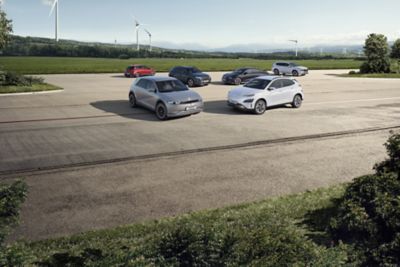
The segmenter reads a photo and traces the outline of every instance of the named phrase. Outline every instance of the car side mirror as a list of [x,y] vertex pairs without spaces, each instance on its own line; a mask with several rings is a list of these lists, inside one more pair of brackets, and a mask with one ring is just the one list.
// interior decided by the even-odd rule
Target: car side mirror
[[270,87],[269,86],[268,91],[272,91],[276,89],[275,87]]

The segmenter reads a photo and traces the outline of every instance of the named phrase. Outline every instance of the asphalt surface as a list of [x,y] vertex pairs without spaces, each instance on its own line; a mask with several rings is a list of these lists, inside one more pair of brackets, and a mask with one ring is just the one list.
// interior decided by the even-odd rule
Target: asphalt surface
[[293,109],[288,106],[271,109],[261,116],[235,111],[226,105],[227,91],[234,87],[219,84],[222,73],[211,73],[214,83],[206,87],[195,88],[205,100],[205,111],[199,115],[159,122],[152,113],[141,108],[131,109],[127,101],[128,88],[133,80],[113,74],[75,75],[47,75],[45,81],[64,87],[64,91],[56,93],[10,96],[0,96],[0,180],[7,182],[22,177],[29,184],[29,194],[21,212],[21,224],[10,238],[35,240],[132,223],[203,209],[209,209],[322,187],[348,181],[355,177],[372,172],[372,165],[385,157],[384,143],[391,130],[400,131],[400,80],[389,79],[340,78],[333,75],[347,71],[312,71],[309,75],[298,79],[303,86],[306,98],[301,109]]

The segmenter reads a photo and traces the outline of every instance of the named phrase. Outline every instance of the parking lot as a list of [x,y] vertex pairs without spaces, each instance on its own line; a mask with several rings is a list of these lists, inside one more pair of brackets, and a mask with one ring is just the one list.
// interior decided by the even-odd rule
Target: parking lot
[[346,71],[311,71],[310,75],[298,78],[304,89],[306,98],[300,110],[285,106],[271,109],[261,116],[235,111],[226,105],[227,92],[234,87],[220,84],[222,73],[211,73],[214,82],[206,87],[193,88],[205,99],[205,111],[198,115],[159,122],[152,112],[139,108],[131,109],[127,101],[128,90],[132,80],[116,74],[58,75],[45,76],[47,82],[63,87],[65,91],[42,94],[11,96],[0,96],[0,176],[3,181],[24,177],[29,185],[29,196],[22,209],[21,223],[12,238],[40,239],[131,223],[203,209],[209,209],[327,186],[347,181],[354,177],[371,172],[373,164],[386,156],[383,145],[391,130],[400,130],[400,79],[384,79],[339,78],[335,75]]

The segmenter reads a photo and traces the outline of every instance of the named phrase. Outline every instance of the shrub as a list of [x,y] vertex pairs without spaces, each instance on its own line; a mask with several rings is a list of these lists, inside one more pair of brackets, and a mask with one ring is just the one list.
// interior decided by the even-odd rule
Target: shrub
[[340,199],[337,214],[331,219],[330,226],[330,230],[336,240],[340,240],[354,244],[359,251],[363,254],[363,263],[366,265],[387,265],[400,263],[400,179],[399,175],[400,165],[400,135],[394,135],[389,138],[386,147],[390,158],[381,163],[376,165],[376,174],[361,177],[354,180],[346,189],[344,196]]
[[130,59],[130,56],[126,54],[122,54],[117,57],[120,59],[125,60]]
[[349,75],[354,75],[358,73],[355,71],[349,71]]
[[40,77],[26,76],[21,75],[15,72],[10,72],[6,71],[4,72],[0,72],[0,84],[6,86],[32,86],[32,84],[37,83],[43,83],[44,79]]
[[390,67],[389,48],[387,40],[387,37],[381,34],[370,34],[366,40],[364,48],[364,52],[367,58],[367,62],[363,63],[360,69],[361,73],[390,73]]

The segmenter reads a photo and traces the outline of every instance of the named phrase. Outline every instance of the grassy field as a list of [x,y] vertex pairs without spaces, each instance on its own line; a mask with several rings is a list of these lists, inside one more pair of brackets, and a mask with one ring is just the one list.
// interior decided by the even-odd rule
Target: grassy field
[[[162,59],[150,58],[123,60],[115,59],[79,58],[36,57],[0,57],[0,66],[3,66],[6,70],[14,71],[25,74],[51,74],[74,73],[122,73],[129,64],[144,64],[154,68],[159,72],[169,71],[173,66],[182,65],[192,65],[196,66],[204,71],[230,71],[237,68],[247,66],[270,70],[272,65],[275,60],[236,59]],[[358,69],[362,62],[349,59],[347,60],[300,60],[295,62],[308,67],[311,69]]]
[[50,91],[54,90],[58,90],[62,89],[62,88],[49,84],[43,83],[37,84],[32,84],[32,86],[0,86],[0,94],[13,93],[32,92]]
[[95,231],[69,237],[32,243],[16,243],[9,251],[25,250],[25,265],[34,262],[40,266],[206,266],[246,266],[250,265],[263,266],[341,266],[351,253],[350,247],[342,244],[333,245],[329,235],[324,231],[329,217],[327,213],[332,205],[332,200],[342,195],[344,191],[343,185],[329,188],[316,190],[295,195],[271,199],[259,202],[215,210],[194,213],[177,217],[105,230]]
[[339,74],[338,76],[342,77],[359,78],[389,78],[396,79],[400,78],[400,74],[398,73],[380,73],[366,74],[362,74],[356,73],[358,74]]

